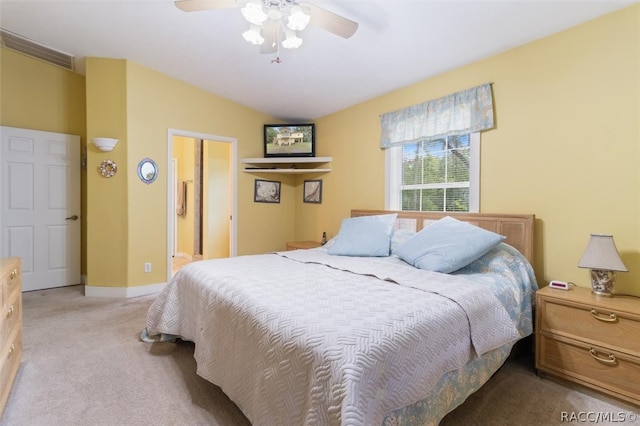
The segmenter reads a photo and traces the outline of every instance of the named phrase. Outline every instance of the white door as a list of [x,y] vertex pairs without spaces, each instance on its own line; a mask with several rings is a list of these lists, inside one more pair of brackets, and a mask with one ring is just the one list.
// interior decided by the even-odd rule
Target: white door
[[0,154],[1,177],[0,218],[1,243],[0,252],[1,257],[20,257],[22,261],[23,290],[26,291],[80,284],[81,243],[80,198],[80,136],[69,135],[8,127],[0,127],[2,143]]

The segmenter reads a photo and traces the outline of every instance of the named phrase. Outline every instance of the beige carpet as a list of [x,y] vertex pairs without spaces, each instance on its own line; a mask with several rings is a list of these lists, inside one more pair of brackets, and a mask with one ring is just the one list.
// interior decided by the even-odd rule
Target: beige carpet
[[[185,342],[178,344],[150,344],[139,342],[138,335],[145,323],[146,312],[154,297],[122,299],[86,298],[82,286],[24,293],[24,335],[25,349],[22,363],[0,426],[117,425],[250,425],[242,413],[218,388],[197,376],[192,344]],[[562,424],[562,412],[599,411],[640,413],[638,408],[554,379],[540,379],[534,373],[530,356],[520,356],[509,361],[487,384],[444,420],[441,425],[545,425]]]

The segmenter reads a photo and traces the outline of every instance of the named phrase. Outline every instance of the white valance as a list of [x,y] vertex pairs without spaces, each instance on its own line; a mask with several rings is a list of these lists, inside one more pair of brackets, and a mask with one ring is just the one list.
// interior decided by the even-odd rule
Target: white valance
[[410,143],[439,139],[448,136],[470,133],[493,128],[494,122],[493,101],[491,84],[487,83],[482,85],[399,110],[383,114],[381,118],[382,131],[380,147],[385,148]]

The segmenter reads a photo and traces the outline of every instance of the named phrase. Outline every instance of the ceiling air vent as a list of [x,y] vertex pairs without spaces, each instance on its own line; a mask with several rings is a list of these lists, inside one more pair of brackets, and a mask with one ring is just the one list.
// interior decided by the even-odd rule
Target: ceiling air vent
[[69,54],[46,46],[6,30],[0,28],[0,37],[3,47],[40,59],[69,70],[74,70],[74,57]]

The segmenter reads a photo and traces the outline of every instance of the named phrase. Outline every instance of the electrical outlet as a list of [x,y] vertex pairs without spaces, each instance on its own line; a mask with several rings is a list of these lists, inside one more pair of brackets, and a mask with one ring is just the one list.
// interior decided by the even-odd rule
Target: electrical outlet
[[152,266],[150,262],[148,262],[144,264],[144,272],[146,273],[151,272]]

